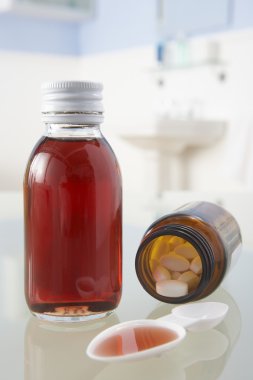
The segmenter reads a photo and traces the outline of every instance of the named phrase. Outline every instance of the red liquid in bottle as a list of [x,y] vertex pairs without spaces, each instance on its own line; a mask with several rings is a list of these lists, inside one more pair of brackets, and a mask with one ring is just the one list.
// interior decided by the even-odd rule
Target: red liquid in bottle
[[118,305],[121,294],[121,218],[121,182],[118,164],[115,157],[108,144],[104,138],[92,139],[58,139],[43,137],[35,147],[27,167],[24,184],[25,217],[26,281],[25,287],[27,303],[32,312],[56,316],[88,316],[94,313],[102,313],[112,310]]

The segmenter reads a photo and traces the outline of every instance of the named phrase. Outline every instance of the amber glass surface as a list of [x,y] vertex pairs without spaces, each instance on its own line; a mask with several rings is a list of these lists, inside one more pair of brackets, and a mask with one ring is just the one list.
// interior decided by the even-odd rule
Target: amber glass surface
[[121,258],[122,242],[121,179],[118,165],[115,157],[110,147],[104,138],[84,139],[59,139],[43,137],[36,146],[32,154],[27,167],[24,184],[25,226],[25,292],[28,305],[32,312],[56,316],[87,316],[112,310],[118,305],[121,294]]

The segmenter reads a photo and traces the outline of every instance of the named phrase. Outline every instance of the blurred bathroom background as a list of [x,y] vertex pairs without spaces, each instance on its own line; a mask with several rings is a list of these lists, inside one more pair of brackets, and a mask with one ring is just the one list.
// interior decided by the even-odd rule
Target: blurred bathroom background
[[111,144],[119,160],[122,170],[124,189],[124,220],[126,224],[146,226],[156,218],[191,200],[208,200],[217,202],[231,211],[241,223],[245,244],[253,248],[253,235],[251,231],[251,220],[253,209],[253,0],[14,0],[0,0],[0,113],[1,117],[0,166],[0,192],[21,192],[24,171],[30,152],[43,131],[40,115],[41,94],[40,87],[42,82],[54,80],[91,80],[102,81],[104,85],[105,120],[102,131]]

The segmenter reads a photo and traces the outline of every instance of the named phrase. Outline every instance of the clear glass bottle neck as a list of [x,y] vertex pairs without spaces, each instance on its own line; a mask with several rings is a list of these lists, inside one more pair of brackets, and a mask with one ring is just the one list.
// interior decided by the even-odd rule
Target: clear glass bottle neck
[[60,124],[46,123],[45,126],[46,126],[45,135],[52,138],[70,138],[77,139],[75,138],[85,139],[103,138],[100,128],[100,124],[77,124],[79,125],[71,124],[66,124],[68,123]]

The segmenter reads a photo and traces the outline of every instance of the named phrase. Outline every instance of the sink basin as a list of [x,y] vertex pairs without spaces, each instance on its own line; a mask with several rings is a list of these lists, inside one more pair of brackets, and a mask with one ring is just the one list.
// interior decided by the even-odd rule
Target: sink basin
[[[173,120],[162,118],[157,124],[156,129],[153,133],[147,134],[133,134],[120,136],[126,141],[140,148],[144,149],[159,150],[171,152],[176,152],[181,151],[188,147],[203,147],[211,145],[223,137],[226,127],[226,123],[222,121],[196,120]],[[139,126],[138,130],[142,129]]]
[[[226,127],[226,123],[222,121],[194,120],[173,120],[166,118],[162,118],[156,125],[156,130],[150,133],[128,134],[121,136],[127,142],[139,148],[147,150],[154,150],[157,154],[157,161],[158,165],[157,170],[158,194],[162,194],[163,191],[188,189],[188,177],[186,161],[190,161],[190,157],[187,153],[187,148],[195,149],[200,148],[204,148],[210,146],[223,137]],[[140,125],[135,129],[146,131]]]

